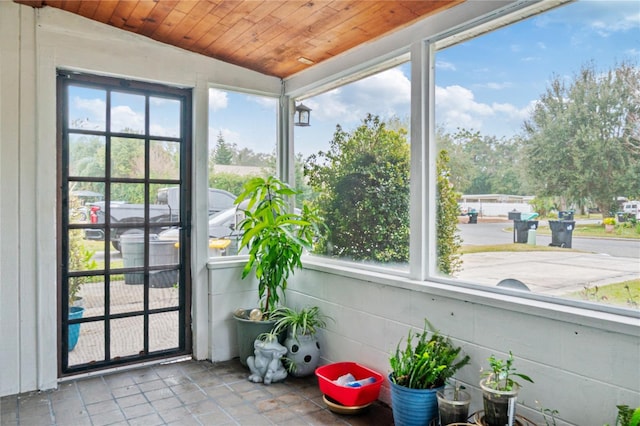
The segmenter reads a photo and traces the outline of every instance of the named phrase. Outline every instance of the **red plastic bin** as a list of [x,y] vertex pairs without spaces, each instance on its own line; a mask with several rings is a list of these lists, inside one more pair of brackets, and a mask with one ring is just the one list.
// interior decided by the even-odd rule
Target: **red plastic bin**
[[[345,406],[360,406],[368,404],[378,399],[381,386],[384,380],[383,376],[379,373],[353,362],[340,362],[318,367],[315,372],[318,379],[321,392],[327,396]],[[354,388],[337,385],[334,381],[340,377],[340,376],[350,373],[358,380],[374,377],[375,382],[358,388]]]

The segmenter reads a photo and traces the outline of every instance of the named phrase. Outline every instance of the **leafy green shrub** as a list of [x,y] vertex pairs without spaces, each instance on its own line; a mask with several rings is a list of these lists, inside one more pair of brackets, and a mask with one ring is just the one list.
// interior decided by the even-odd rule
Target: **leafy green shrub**
[[409,254],[409,149],[406,129],[391,129],[376,116],[369,114],[360,126],[351,132],[345,132],[338,124],[328,151],[311,155],[305,162],[305,173],[311,186],[319,195],[314,201],[326,221],[328,233],[318,244],[318,253],[356,260],[371,260],[379,262],[407,262]]
[[437,260],[438,270],[444,274],[451,275],[460,270],[462,266],[461,254],[460,253],[462,242],[461,238],[458,234],[457,222],[459,193],[455,191],[450,179],[449,158],[447,151],[441,149],[437,161],[437,214],[436,218],[437,236]]

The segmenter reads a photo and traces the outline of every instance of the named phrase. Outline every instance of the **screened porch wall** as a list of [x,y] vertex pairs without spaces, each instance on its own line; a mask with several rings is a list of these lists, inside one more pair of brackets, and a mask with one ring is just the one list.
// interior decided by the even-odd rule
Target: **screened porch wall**
[[[320,310],[334,319],[321,334],[322,363],[354,361],[376,370],[385,376],[389,373],[389,356],[410,328],[422,329],[425,317],[444,334],[450,336],[471,358],[471,362],[455,377],[472,391],[473,410],[482,410],[482,398],[478,385],[481,367],[487,368],[489,355],[505,357],[510,349],[514,354],[518,370],[531,376],[535,384],[524,383],[518,400],[527,405],[519,408],[519,413],[544,423],[539,413],[539,407],[559,410],[561,419],[573,425],[596,425],[614,422],[617,404],[640,405],[640,351],[636,326],[632,320],[508,296],[487,294],[481,290],[457,289],[434,283],[422,284],[379,274],[365,274],[349,268],[330,269],[319,260],[306,258],[304,270],[297,272],[289,282],[287,304],[294,307],[319,306]],[[211,314],[210,320],[212,360],[224,360],[237,356],[233,308],[254,306],[256,302],[256,289],[252,280],[240,281],[241,263],[211,261],[209,265]],[[381,395],[383,401],[390,402],[388,383],[384,384]]]

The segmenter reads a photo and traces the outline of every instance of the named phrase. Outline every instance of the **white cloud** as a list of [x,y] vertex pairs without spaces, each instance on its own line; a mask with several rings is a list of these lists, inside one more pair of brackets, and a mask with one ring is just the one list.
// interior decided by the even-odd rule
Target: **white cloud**
[[445,61],[436,61],[436,68],[442,70],[446,70],[455,71],[456,69],[455,65],[453,63]]
[[75,111],[73,114],[77,116],[76,118],[80,119],[81,123],[74,123],[77,125],[79,124],[81,128],[89,128],[94,129],[96,128],[105,129],[105,113],[106,105],[103,99],[90,99],[77,96],[71,100],[71,102]]
[[121,105],[112,107],[111,112],[111,125],[113,130],[120,131],[127,129],[135,132],[144,133],[145,125],[144,120],[144,116],[136,112],[130,107],[126,105]]
[[350,123],[357,122],[363,119],[367,113],[388,117],[395,115],[400,115],[400,111],[408,111],[410,103],[410,81],[399,69],[395,68],[374,75],[345,86],[338,88],[304,101],[305,105],[312,109],[312,121],[316,120],[339,123],[346,128]]
[[[640,11],[635,11],[637,12],[617,17],[605,16],[604,19],[593,20],[590,24],[591,28],[595,30],[600,35],[603,37],[609,37],[611,34],[619,32],[625,32],[630,30],[640,28]],[[610,18],[612,19],[605,19]]]
[[500,103],[494,102],[490,104],[477,101],[474,93],[467,88],[457,85],[444,87],[436,86],[436,106],[437,122],[443,125],[447,131],[452,132],[459,128],[474,129],[484,134],[500,137],[509,137],[519,132],[525,119],[529,116],[533,103],[521,108],[509,103]]
[[242,138],[241,134],[235,131],[228,128],[223,128],[209,127],[208,135],[209,139],[209,146],[212,150],[216,145],[220,132],[226,144],[236,144],[240,147],[246,146],[242,142]]
[[218,89],[210,88],[209,91],[209,109],[214,112],[219,110],[224,109],[228,106],[228,97],[227,92]]
[[494,90],[501,90],[513,87],[513,84],[509,82],[504,82],[500,83],[494,82],[489,82],[483,85],[480,85],[480,87],[483,87]]
[[262,96],[256,95],[246,95],[246,101],[254,103],[264,108],[272,109],[277,107],[278,99],[271,97]]

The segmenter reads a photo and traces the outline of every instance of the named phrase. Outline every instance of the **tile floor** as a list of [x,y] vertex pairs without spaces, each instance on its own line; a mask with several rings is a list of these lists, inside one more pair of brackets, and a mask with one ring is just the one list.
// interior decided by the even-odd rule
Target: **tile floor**
[[190,361],[142,367],[138,369],[79,379],[62,383],[57,390],[28,393],[3,397],[0,401],[0,426],[84,425],[240,425],[393,425],[391,408],[377,401],[357,416],[341,415],[329,411],[322,398],[315,375],[305,378],[288,377],[284,382],[269,385],[257,384],[247,381],[248,370],[236,360],[213,364],[207,361]]

